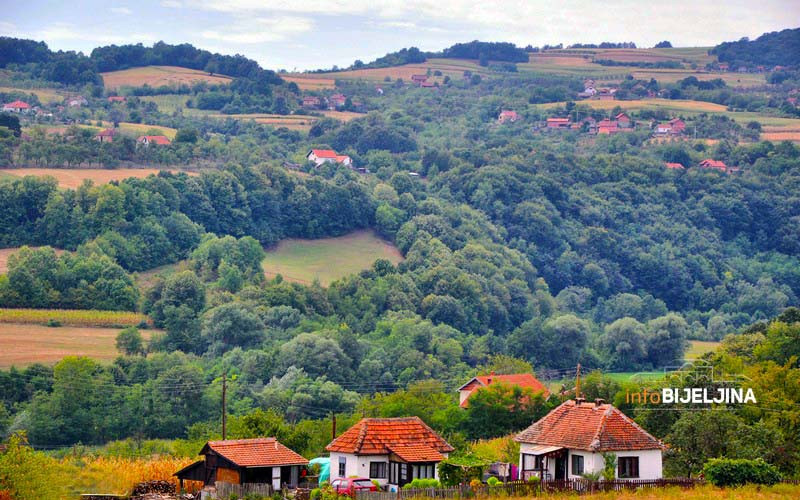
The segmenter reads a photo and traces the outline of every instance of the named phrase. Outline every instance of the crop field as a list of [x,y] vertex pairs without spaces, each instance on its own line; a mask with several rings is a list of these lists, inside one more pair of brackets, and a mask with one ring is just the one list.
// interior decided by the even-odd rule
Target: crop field
[[[598,100],[589,100],[577,101],[576,104],[586,105],[599,110],[611,110],[618,106],[623,109],[628,110],[653,109],[661,109],[674,112],[684,113],[686,112],[695,114],[704,112],[709,113],[727,113],[727,106],[702,101],[684,100],[654,99],[642,99],[640,100],[612,100],[608,101]],[[564,102],[540,104],[538,106],[544,109],[555,107],[564,106]]]
[[344,236],[311,240],[301,239],[287,239],[280,242],[275,248],[268,250],[262,266],[268,278],[281,274],[286,280],[310,285],[316,278],[325,287],[335,280],[371,267],[376,259],[386,259],[397,265],[404,258],[395,247],[371,231],[364,230],[354,232]]
[[61,103],[67,96],[54,89],[39,88],[34,89],[0,86],[0,92],[23,92],[29,94],[35,94],[42,104]]
[[62,325],[67,326],[122,328],[129,326],[134,326],[149,321],[146,315],[140,313],[125,311],[81,310],[55,309],[30,309],[0,308],[0,324],[5,323],[44,325],[51,321],[56,321]]
[[233,80],[229,77],[218,75],[211,76],[207,72],[174,66],[148,66],[110,72],[101,73],[106,88],[116,89],[127,86],[138,87],[146,84],[152,87],[168,85],[192,84],[199,81],[205,81],[211,84],[226,84]]
[[[0,323],[0,368],[6,369],[12,366],[20,367],[35,363],[54,364],[66,356],[75,355],[87,356],[102,361],[111,361],[118,356],[115,344],[116,336],[120,332],[120,328],[68,327],[49,327],[41,325]],[[140,330],[144,339],[149,339],[152,330]]]
[[366,116],[364,113],[360,113],[347,111],[335,111],[327,110],[325,111],[321,111],[322,114],[327,117],[336,119],[343,122],[347,122],[354,119]]
[[[13,248],[6,248],[0,249],[0,275],[5,274],[8,270],[8,258],[13,254],[17,252],[21,247],[15,247]],[[55,249],[56,254],[59,255],[66,251],[59,249]]]
[[685,358],[688,360],[699,358],[699,357],[708,352],[712,352],[716,350],[719,346],[721,342],[713,341],[707,341],[691,340],[689,349],[685,352]]
[[166,95],[148,96],[140,97],[140,100],[147,102],[154,102],[158,107],[159,111],[170,114],[179,109],[183,109],[186,107],[186,103],[190,96],[181,94],[164,94]]
[[[50,176],[56,179],[60,187],[74,189],[79,187],[87,178],[97,184],[104,184],[129,178],[144,178],[152,174],[157,174],[161,169],[147,168],[94,169],[35,168],[12,168],[10,169],[0,169],[0,174],[6,174],[18,177],[31,176]],[[190,175],[198,175],[194,172],[186,172]],[[169,169],[174,173],[178,170]]]

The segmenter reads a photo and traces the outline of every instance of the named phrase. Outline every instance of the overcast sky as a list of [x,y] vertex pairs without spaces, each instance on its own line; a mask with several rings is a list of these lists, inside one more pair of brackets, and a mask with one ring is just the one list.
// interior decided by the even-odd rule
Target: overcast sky
[[367,62],[402,47],[416,46],[423,50],[438,50],[458,42],[474,40],[514,42],[519,45],[534,45],[633,41],[640,47],[649,47],[662,40],[670,40],[674,46],[710,46],[747,36],[753,39],[762,33],[800,26],[800,0],[672,0],[665,2],[634,0],[581,1],[575,0],[330,0],[163,0],[58,2],[38,0],[6,0],[0,24],[0,34],[43,40],[52,48],[88,51],[99,45],[163,41],[170,43],[187,42],[204,49],[227,54],[239,53],[258,61],[265,68],[294,70],[348,66],[357,58]]

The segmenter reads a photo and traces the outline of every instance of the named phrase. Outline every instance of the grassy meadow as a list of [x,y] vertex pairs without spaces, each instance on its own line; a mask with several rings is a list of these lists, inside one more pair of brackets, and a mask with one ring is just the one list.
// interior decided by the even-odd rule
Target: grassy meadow
[[38,88],[31,89],[15,87],[0,86],[0,92],[22,92],[36,95],[41,103],[45,105],[56,103],[61,103],[67,97],[65,93],[56,89]]
[[152,87],[157,87],[167,85],[179,85],[184,84],[191,85],[198,81],[204,81],[213,84],[226,84],[233,80],[229,77],[220,75],[211,75],[203,71],[173,66],[146,66],[111,72],[101,73],[105,88],[118,89],[122,87],[138,87],[146,84]]
[[280,242],[275,248],[268,250],[262,266],[268,279],[279,274],[288,281],[310,284],[316,279],[325,287],[335,280],[371,267],[376,259],[386,259],[396,264],[402,261],[402,255],[393,245],[377,236],[374,232],[365,230],[354,232],[345,236],[312,240],[296,239],[287,239]]

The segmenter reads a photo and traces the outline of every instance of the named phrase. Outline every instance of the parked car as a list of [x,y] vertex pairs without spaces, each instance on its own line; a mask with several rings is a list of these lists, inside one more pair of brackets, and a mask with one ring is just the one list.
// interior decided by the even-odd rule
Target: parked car
[[368,478],[339,478],[334,480],[330,483],[335,492],[340,495],[347,495],[353,497],[355,497],[357,491],[378,491],[377,486]]

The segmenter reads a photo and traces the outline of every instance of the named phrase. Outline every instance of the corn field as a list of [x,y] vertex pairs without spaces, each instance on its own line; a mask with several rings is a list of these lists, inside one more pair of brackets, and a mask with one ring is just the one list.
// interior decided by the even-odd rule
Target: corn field
[[121,327],[133,326],[150,321],[145,314],[123,311],[79,310],[39,309],[20,309],[0,308],[0,323],[45,324],[57,322],[59,325],[68,326],[105,327]]
[[155,480],[164,480],[173,483],[177,489],[178,483],[177,478],[172,476],[175,472],[195,461],[193,458],[180,458],[165,456],[160,456],[149,459],[136,459],[109,457],[85,457],[77,459],[67,458],[63,460],[66,472],[73,475],[72,488],[75,493],[82,494],[89,493],[125,495],[130,493],[134,486],[141,482]]

